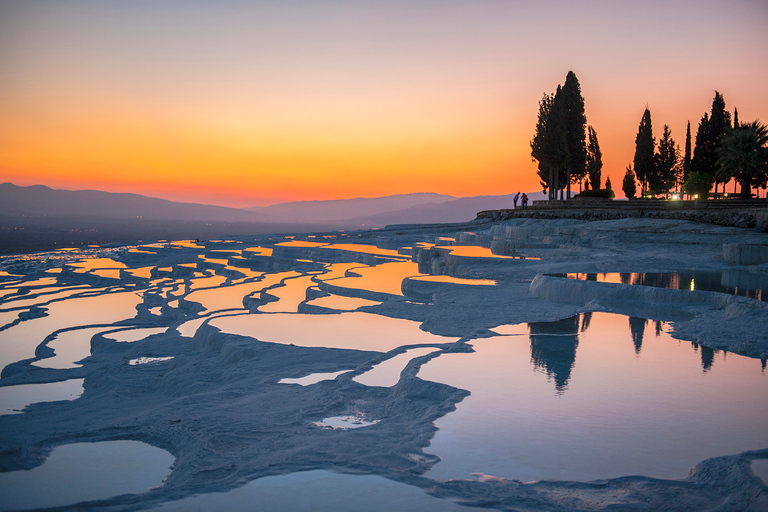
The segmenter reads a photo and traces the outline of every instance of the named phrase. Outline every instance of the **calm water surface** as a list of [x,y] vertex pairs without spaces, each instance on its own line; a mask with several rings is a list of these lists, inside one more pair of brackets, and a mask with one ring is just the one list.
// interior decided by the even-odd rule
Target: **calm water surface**
[[584,481],[637,474],[663,478],[684,478],[691,467],[704,459],[768,446],[768,377],[759,360],[718,352],[671,338],[667,326],[619,315],[599,313],[574,317],[557,322],[513,326],[497,329],[509,335],[473,341],[475,353],[450,353],[431,360],[419,371],[419,378],[446,383],[473,393],[458,405],[456,411],[436,421],[439,430],[427,451],[443,458],[426,476],[439,479],[470,478],[475,473],[525,480],[551,479]]

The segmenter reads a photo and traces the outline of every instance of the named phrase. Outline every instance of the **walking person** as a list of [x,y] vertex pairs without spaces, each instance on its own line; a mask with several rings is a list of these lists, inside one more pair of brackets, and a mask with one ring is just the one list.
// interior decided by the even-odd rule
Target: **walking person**
[[514,209],[517,209],[517,202],[520,196],[520,192],[519,191],[514,195],[513,199]]

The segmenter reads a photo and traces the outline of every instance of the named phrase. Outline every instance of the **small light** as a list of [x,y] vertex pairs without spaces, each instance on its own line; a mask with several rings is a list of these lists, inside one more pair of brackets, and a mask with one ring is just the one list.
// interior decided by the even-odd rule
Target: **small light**
[[695,194],[694,197],[696,199],[698,199],[698,194]]
[[672,200],[676,200],[678,199],[678,195],[677,194],[673,194],[672,198],[674,199]]

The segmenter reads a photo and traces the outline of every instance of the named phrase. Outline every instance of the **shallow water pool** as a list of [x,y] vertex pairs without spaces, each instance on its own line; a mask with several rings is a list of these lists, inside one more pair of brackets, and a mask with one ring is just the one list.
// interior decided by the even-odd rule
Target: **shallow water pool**
[[169,473],[174,457],[164,450],[136,441],[110,441],[97,443],[76,443],[56,447],[42,465],[28,471],[14,471],[0,474],[0,510],[24,510],[68,505],[84,501],[103,499],[122,494],[146,492],[149,488],[161,485],[165,476]]
[[426,476],[437,479],[468,478],[477,473],[526,481],[543,479],[584,481],[630,475],[683,479],[691,467],[704,459],[768,446],[768,376],[758,360],[718,352],[671,338],[668,325],[612,314],[594,312],[554,322],[501,327],[497,331],[507,335],[472,341],[475,353],[442,354],[421,367],[418,377],[469,390],[472,394],[457,405],[457,410],[436,421],[439,430],[426,451],[442,458]]

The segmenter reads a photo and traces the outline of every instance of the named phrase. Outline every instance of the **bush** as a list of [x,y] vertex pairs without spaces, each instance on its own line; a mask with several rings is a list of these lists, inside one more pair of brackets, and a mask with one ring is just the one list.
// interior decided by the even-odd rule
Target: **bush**
[[698,194],[699,199],[707,199],[709,196],[709,192],[715,182],[715,178],[711,175],[707,173],[700,173],[692,170],[683,186],[684,191],[691,196]]
[[615,194],[613,190],[609,189],[592,189],[588,190],[585,190],[573,197],[576,198],[590,198],[611,199],[615,198]]

